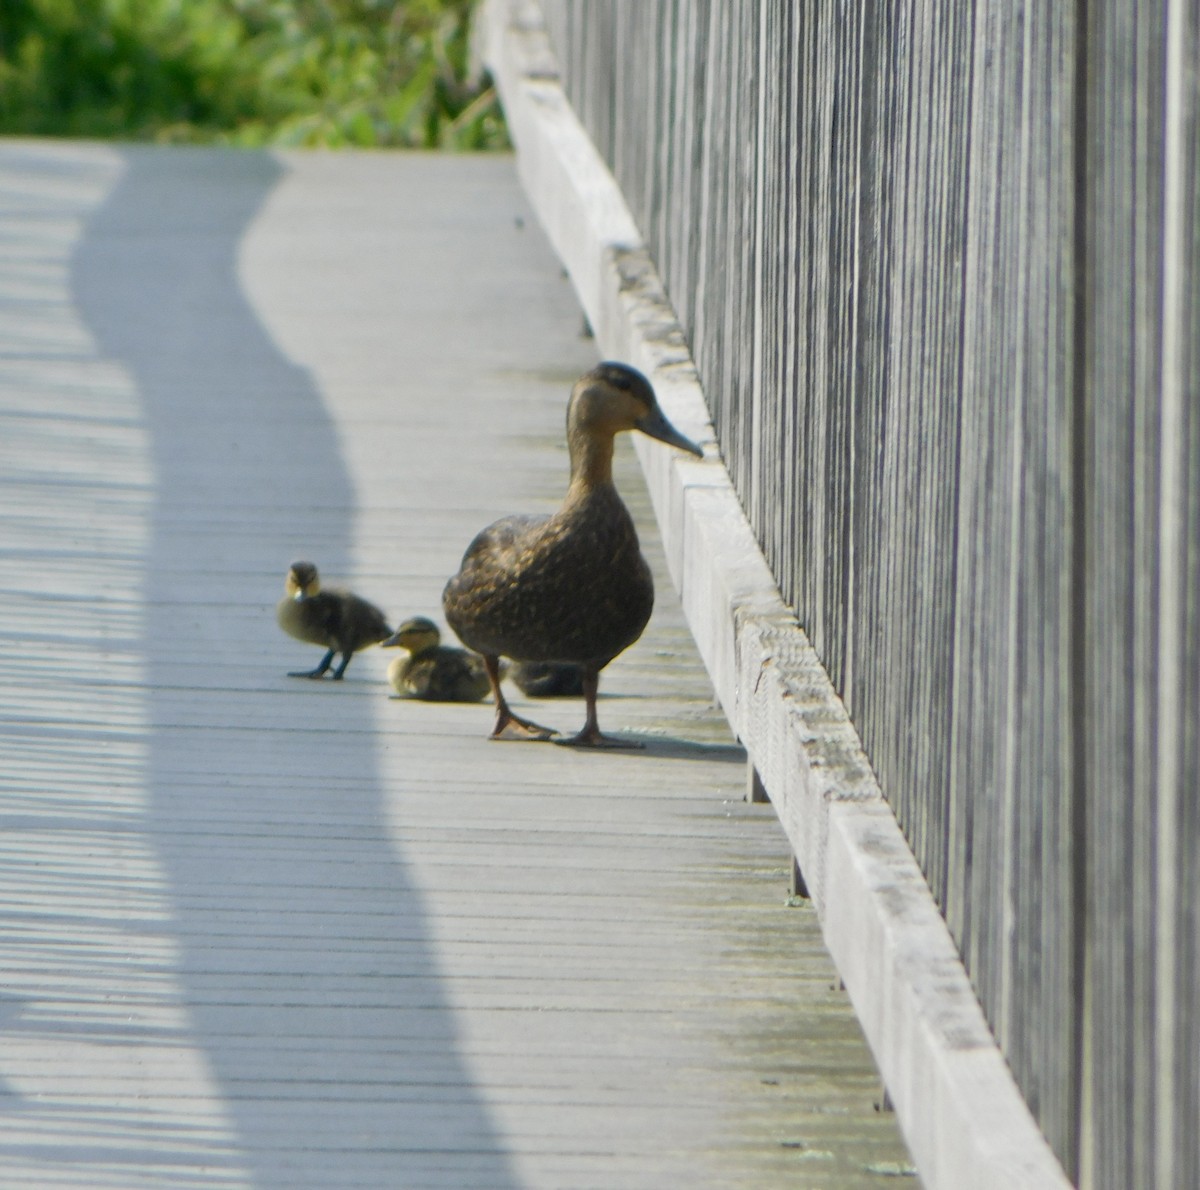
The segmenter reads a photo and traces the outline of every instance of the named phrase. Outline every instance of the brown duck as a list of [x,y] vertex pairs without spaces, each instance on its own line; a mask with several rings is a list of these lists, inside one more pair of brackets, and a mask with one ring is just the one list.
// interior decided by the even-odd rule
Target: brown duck
[[289,635],[304,642],[325,647],[327,652],[316,668],[310,671],[291,672],[289,676],[318,679],[328,671],[336,654],[341,653],[341,660],[331,677],[335,680],[342,679],[353,653],[392,636],[392,631],[383,613],[371,603],[348,591],[341,590],[321,591],[317,567],[310,562],[298,561],[291,566],[286,579],[286,596],[277,604],[276,613],[278,624]]
[[567,440],[571,464],[570,483],[561,508],[551,516],[509,516],[482,530],[467,549],[460,570],[446,586],[442,602],[448,623],[469,648],[483,655],[497,711],[491,738],[545,740],[556,733],[513,714],[500,689],[500,656],[519,662],[569,662],[580,666],[587,715],[583,729],[568,743],[593,746],[630,746],[623,741],[602,734],[597,723],[596,698],[600,670],[641,635],[654,605],[651,571],[641,554],[633,521],[612,483],[612,460],[615,434],[633,429],[698,456],[703,452],[666,422],[648,380],[632,367],[606,361],[579,379],[573,388],[567,410]]
[[387,675],[396,697],[442,702],[478,702],[487,695],[490,685],[482,658],[462,649],[441,645],[439,628],[426,617],[413,617],[402,623],[393,635],[381,642],[382,647],[399,647],[405,652],[393,660],[388,667]]

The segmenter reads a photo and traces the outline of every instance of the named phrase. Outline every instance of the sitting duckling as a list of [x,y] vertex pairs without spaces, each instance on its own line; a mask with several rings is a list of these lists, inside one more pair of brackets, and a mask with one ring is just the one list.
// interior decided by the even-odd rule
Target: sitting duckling
[[441,645],[439,628],[426,617],[413,617],[403,622],[393,635],[381,642],[382,647],[396,646],[407,652],[391,661],[387,673],[388,679],[396,693],[392,697],[441,702],[476,702],[484,698],[490,690],[490,683],[481,657],[462,649]]
[[591,747],[639,746],[601,733],[596,712],[598,676],[607,664],[640,637],[652,611],[654,594],[651,570],[641,554],[634,524],[613,483],[612,464],[615,434],[633,429],[699,457],[704,452],[671,426],[660,410],[651,385],[641,373],[626,365],[605,361],[579,379],[572,390],[567,412],[567,439],[572,470],[563,506],[551,516],[509,516],[482,530],[467,548],[459,573],[450,579],[442,597],[446,619],[465,645],[484,656],[496,711],[492,739],[547,740],[557,733],[513,714],[500,689],[500,660],[570,662],[579,665],[586,710],[584,728],[567,742]]
[[515,664],[509,673],[513,681],[524,694],[531,697],[578,697],[583,695],[583,671],[580,665],[569,662],[538,662],[528,661]]
[[318,679],[328,671],[336,653],[342,653],[341,661],[332,674],[334,680],[342,679],[353,654],[370,645],[386,640],[393,633],[384,614],[372,604],[349,591],[339,590],[321,591],[317,566],[309,562],[299,561],[292,564],[286,580],[286,596],[277,604],[276,613],[279,626],[290,635],[304,642],[323,646],[328,650],[319,665],[311,671],[290,672],[288,676]]

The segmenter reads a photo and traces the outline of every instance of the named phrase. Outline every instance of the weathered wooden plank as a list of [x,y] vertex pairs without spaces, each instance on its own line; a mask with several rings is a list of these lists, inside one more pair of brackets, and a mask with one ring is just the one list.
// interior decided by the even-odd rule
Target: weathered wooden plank
[[855,720],[875,770],[950,924],[1011,1066],[1051,1142],[1070,1169],[1099,1185],[1188,1184],[1200,1158],[1193,1128],[1196,1045],[1186,1043],[1194,1007],[1195,780],[1194,516],[1194,378],[1198,86],[1194,5],[976,5],[953,11],[917,0],[897,5],[670,4],[621,8],[546,0],[571,98],[619,180],[686,332],[737,493],[774,574]]
[[[476,528],[499,513],[552,507],[566,479],[561,417],[569,381],[593,359],[557,265],[532,227],[509,160],[382,155],[304,156],[64,145],[0,146],[0,176],[35,196],[55,188],[67,215],[42,243],[36,213],[7,210],[47,262],[46,309],[0,317],[0,410],[20,437],[4,439],[3,593],[15,611],[0,656],[0,826],[0,962],[9,977],[0,1049],[2,1177],[22,1186],[428,1187],[869,1185],[908,1166],[893,1120],[874,1111],[878,1080],[809,910],[788,907],[786,845],[769,810],[743,803],[744,753],[730,738],[672,597],[631,451],[618,460],[658,575],[660,603],[651,633],[604,676],[606,726],[639,734],[642,753],[606,756],[487,742],[489,708],[410,705],[387,699],[381,651],[358,658],[340,686],[286,678],[301,648],[277,631],[272,614],[287,563],[303,554],[399,614],[436,611],[441,586]],[[570,701],[538,708],[566,728],[582,715]]]

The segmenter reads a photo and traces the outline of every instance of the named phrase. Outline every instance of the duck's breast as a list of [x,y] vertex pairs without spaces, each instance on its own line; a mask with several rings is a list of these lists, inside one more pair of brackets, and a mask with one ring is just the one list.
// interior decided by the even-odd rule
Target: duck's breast
[[337,602],[323,591],[316,595],[298,600],[292,597],[286,597],[277,604],[276,613],[278,625],[289,635],[304,642],[327,647],[334,644],[339,621]]
[[467,645],[479,652],[505,655],[520,660],[551,660],[605,663],[640,636],[653,606],[653,583],[648,566],[642,558],[632,520],[613,488],[605,488],[569,505],[553,517],[524,522],[501,522],[482,533],[464,559],[463,571],[447,586],[445,608],[448,620]]

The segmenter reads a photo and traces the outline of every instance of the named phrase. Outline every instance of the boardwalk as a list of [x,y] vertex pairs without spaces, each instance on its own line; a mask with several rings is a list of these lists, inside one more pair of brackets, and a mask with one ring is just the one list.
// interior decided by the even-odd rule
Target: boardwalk
[[[550,509],[565,482],[562,412],[569,381],[595,359],[569,288],[527,212],[509,160],[410,155],[282,155],[7,142],[0,146],[0,635],[0,898],[0,1187],[537,1190],[890,1186],[910,1168],[863,1043],[807,909],[787,906],[786,844],[769,808],[743,803],[744,759],[725,726],[671,594],[629,449],[619,452],[619,483],[635,508],[658,578],[659,602],[647,636],[604,675],[604,727],[640,736],[644,752],[600,755],[485,741],[489,710],[389,702],[379,651],[358,657],[340,686],[284,677],[317,656],[276,631],[272,611],[288,561],[306,556],[400,617],[438,611],[438,592],[474,531],[500,512]],[[580,704],[538,706],[537,717],[568,730],[582,722]]]

